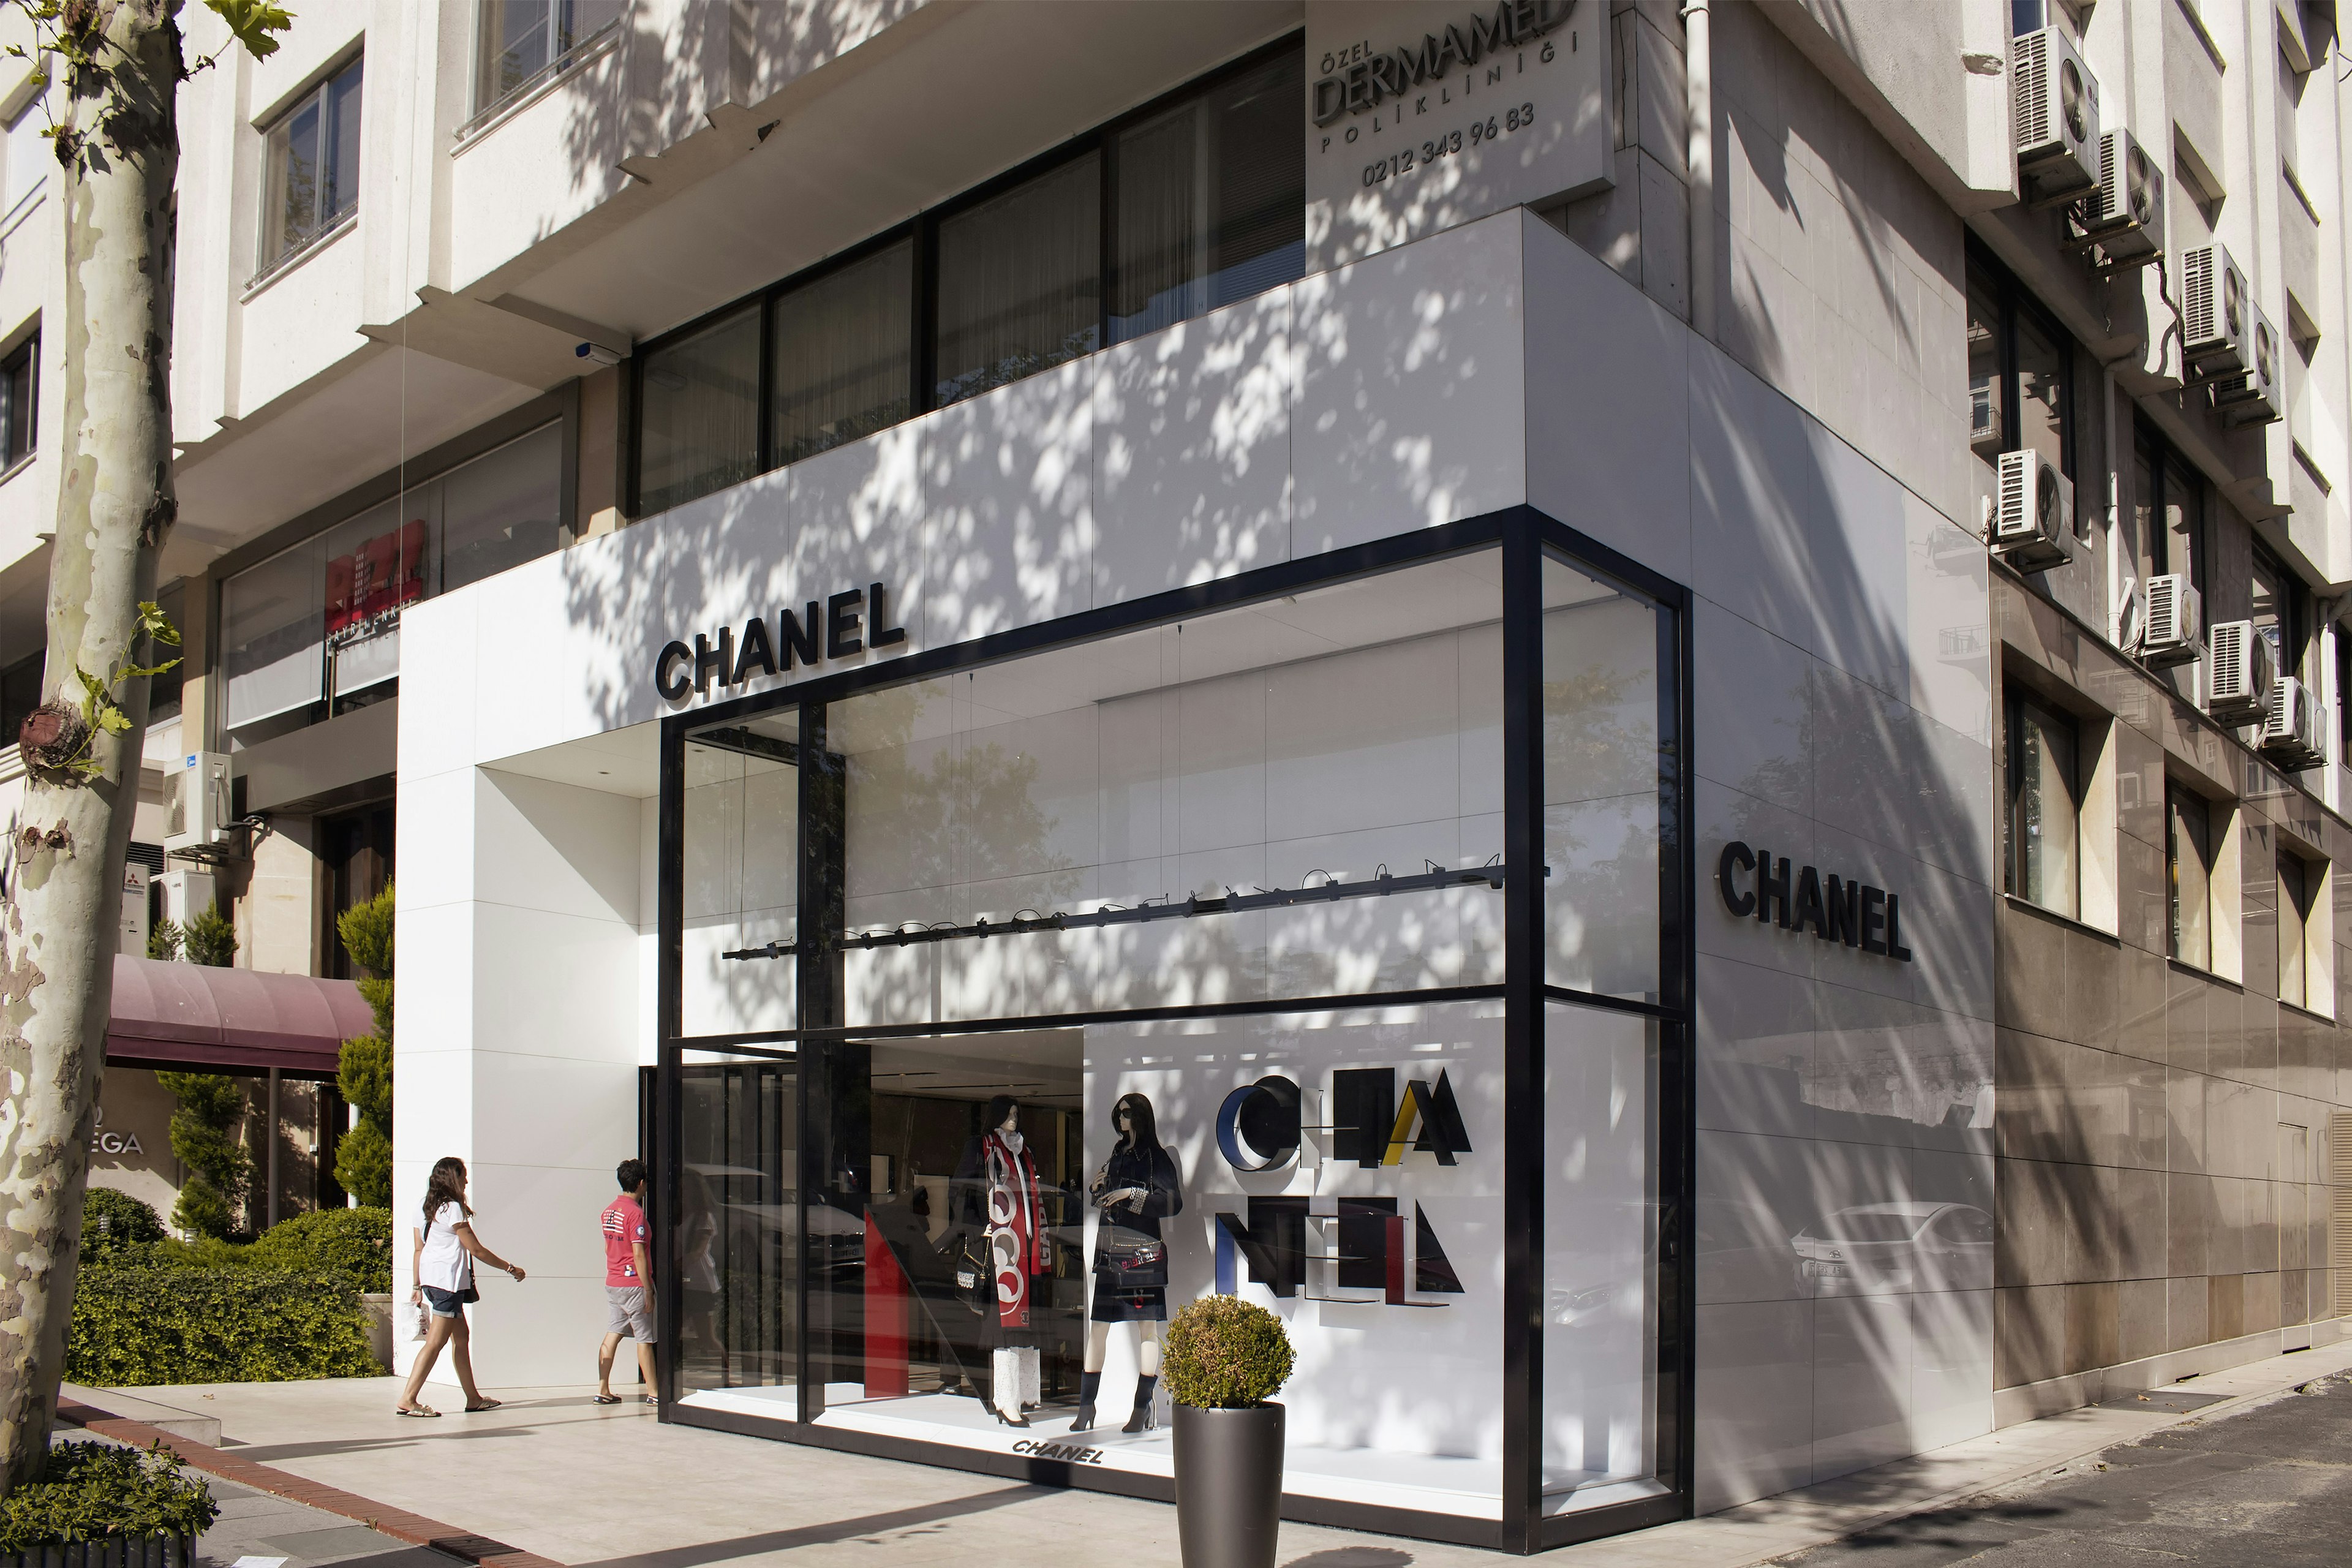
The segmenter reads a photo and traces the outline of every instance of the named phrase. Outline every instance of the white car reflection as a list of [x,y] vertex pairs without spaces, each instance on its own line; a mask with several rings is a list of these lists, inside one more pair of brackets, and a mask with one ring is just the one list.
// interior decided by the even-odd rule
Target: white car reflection
[[1991,1216],[1981,1209],[1963,1204],[1914,1202],[1864,1205],[1838,1210],[1790,1238],[1802,1271],[1819,1296],[1896,1290],[1989,1289],[1993,1280],[1994,1225]]

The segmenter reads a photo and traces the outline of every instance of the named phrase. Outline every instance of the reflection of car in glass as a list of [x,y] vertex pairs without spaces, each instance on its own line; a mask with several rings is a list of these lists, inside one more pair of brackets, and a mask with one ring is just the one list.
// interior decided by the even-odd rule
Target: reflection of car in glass
[[1963,1204],[1915,1202],[1864,1205],[1840,1210],[1807,1226],[1790,1239],[1803,1273],[1823,1295],[1893,1290],[1945,1290],[1990,1288],[1993,1278],[1994,1221],[1984,1210]]

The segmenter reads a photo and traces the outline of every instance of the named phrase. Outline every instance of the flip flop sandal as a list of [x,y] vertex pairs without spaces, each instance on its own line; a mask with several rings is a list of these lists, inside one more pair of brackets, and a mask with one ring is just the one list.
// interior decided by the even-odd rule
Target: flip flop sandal
[[487,1400],[480,1403],[468,1405],[463,1407],[465,1413],[481,1413],[501,1407],[503,1402],[493,1400]]
[[425,1418],[438,1418],[441,1413],[428,1406],[418,1405],[406,1407],[396,1406],[394,1413],[398,1416]]
[[617,1405],[623,1402],[619,1395],[599,1394],[592,1395],[592,1403],[598,1405]]

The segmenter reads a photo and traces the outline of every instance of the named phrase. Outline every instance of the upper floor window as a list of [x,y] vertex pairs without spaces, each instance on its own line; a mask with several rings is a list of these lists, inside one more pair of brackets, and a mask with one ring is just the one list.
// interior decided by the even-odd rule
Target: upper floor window
[[355,210],[359,188],[362,60],[355,58],[299,100],[266,132],[268,187],[259,263],[264,271],[337,226]]
[[2185,574],[2201,596],[2206,591],[2207,530],[2204,489],[2200,477],[2152,430],[2143,425],[2138,431],[2135,450],[2132,514],[2137,537],[2134,546],[2149,574]]
[[2300,580],[2291,574],[2271,551],[2258,544],[2253,548],[2250,576],[2250,615],[2258,634],[2270,644],[2275,673],[2287,677],[2301,676],[2308,628],[2307,592]]
[[876,241],[675,331],[635,356],[634,512],[654,512],[1117,342],[1192,318],[1298,278],[1304,267],[1303,58],[1296,39],[1075,142],[1056,154]]
[[222,725],[231,749],[239,749],[382,700],[397,690],[402,608],[418,599],[457,588],[555,549],[561,542],[562,426],[551,424],[344,520],[225,581],[220,618],[226,694]]
[[2211,870],[2213,862],[2212,810],[2204,799],[2177,785],[2168,785],[2167,793],[2167,851],[2169,900],[2169,955],[2179,962],[2205,971],[2212,968]]
[[2071,918],[2079,914],[2077,764],[2079,731],[2073,721],[2021,692],[2011,691],[2006,704],[2008,854],[2004,879],[2008,893]]
[[37,447],[38,378],[40,340],[37,333],[0,361],[0,473],[32,457]]
[[2303,859],[2294,854],[2281,853],[2277,862],[2278,889],[2278,996],[2280,1001],[2317,1011],[2312,997],[2307,952],[2311,893],[2318,879]]
[[2071,340],[2030,296],[1989,261],[1972,258],[1968,274],[1969,383],[1971,405],[1971,448],[1990,471],[2002,452],[2029,449],[2048,459],[2062,474],[2073,475],[2071,416],[2073,348]]
[[45,650],[37,650],[0,671],[0,746],[16,746],[23,721],[41,701],[41,689],[45,668]]
[[624,0],[481,0],[478,19],[477,111],[488,109],[562,64],[572,49],[619,21]]

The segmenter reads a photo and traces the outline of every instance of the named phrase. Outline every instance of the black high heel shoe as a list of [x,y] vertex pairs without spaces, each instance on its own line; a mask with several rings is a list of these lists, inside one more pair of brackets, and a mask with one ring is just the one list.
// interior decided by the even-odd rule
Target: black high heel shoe
[[1154,1429],[1156,1426],[1155,1412],[1151,1405],[1136,1405],[1122,1430],[1125,1434],[1137,1434]]
[[1068,1430],[1075,1433],[1091,1430],[1096,1423],[1096,1411],[1093,1404],[1087,1404],[1080,1406]]
[[1007,1415],[1002,1409],[991,1406],[1000,1423],[1006,1426],[1025,1428],[1031,1425],[1024,1415]]

